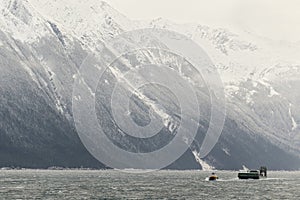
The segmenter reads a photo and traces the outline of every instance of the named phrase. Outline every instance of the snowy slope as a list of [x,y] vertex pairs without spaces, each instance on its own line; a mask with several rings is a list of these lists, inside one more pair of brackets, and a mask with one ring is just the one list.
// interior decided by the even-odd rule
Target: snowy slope
[[[231,169],[238,168],[243,164],[254,167],[265,161],[274,168],[282,169],[290,167],[294,169],[299,167],[298,157],[300,150],[300,108],[298,104],[299,94],[300,50],[299,45],[268,40],[244,32],[234,33],[228,30],[195,24],[177,24],[163,19],[141,22],[130,20],[104,2],[95,0],[2,0],[0,4],[0,48],[2,77],[1,88],[2,94],[8,94],[1,97],[0,107],[3,114],[3,120],[1,130],[2,141],[10,141],[17,150],[18,145],[26,149],[31,144],[34,153],[34,144],[42,148],[44,144],[54,144],[47,147],[47,152],[52,152],[56,144],[69,146],[67,142],[63,144],[55,140],[56,134],[67,141],[75,135],[71,107],[72,85],[82,61],[90,51],[97,53],[97,47],[101,46],[103,41],[125,31],[152,27],[168,29],[182,33],[196,41],[209,55],[218,69],[224,84],[227,100],[227,109],[228,113],[223,134],[212,153],[201,162],[217,168]],[[181,158],[190,165],[177,164],[176,168],[184,167],[189,168],[197,167],[199,144],[192,144],[192,150]],[[28,125],[23,124],[15,131],[8,121],[16,120],[13,126],[18,126],[19,119],[34,112],[34,120],[28,121]],[[196,141],[201,142],[208,124],[209,117],[204,117],[200,123],[199,133]],[[251,157],[261,153],[257,161],[250,161],[246,157]],[[72,148],[80,143],[77,138],[71,140]],[[203,91],[203,104],[208,103],[207,94]],[[32,96],[37,102],[37,109],[29,102],[33,101]],[[24,85],[31,90],[22,94]],[[68,164],[81,163],[74,158]],[[13,95],[20,96],[21,101],[15,101]],[[64,161],[64,156],[57,152],[57,157]],[[194,160],[189,160],[192,154],[197,155]],[[21,130],[25,129],[34,131],[23,133]],[[95,161],[91,161],[86,165],[95,165]],[[47,123],[51,123],[54,128],[48,128]],[[38,139],[35,135],[46,133]],[[21,111],[14,111],[15,107],[20,107]],[[278,160],[276,156],[281,156],[284,161]],[[41,117],[45,113],[52,113],[45,117]],[[138,116],[146,118],[141,112]],[[83,159],[86,153],[82,149]],[[135,102],[138,105],[146,102]],[[39,110],[43,107],[49,110]],[[240,152],[246,156],[240,157]],[[154,41],[159,45],[160,41]],[[43,166],[48,164],[39,164]]]
[[190,37],[205,49],[217,67],[223,81],[228,102],[229,110],[236,109],[230,105],[236,106],[238,103],[240,112],[246,109],[245,114],[262,122],[269,130],[265,131],[264,135],[268,135],[269,139],[280,145],[280,143],[285,143],[295,149],[299,149],[299,137],[300,133],[298,128],[299,120],[299,107],[297,102],[299,87],[295,84],[299,82],[300,58],[300,46],[297,44],[279,41],[275,41],[265,38],[261,38],[246,32],[233,33],[228,30],[220,28],[213,28],[206,26],[191,24],[177,24],[160,18],[150,22],[150,27],[156,27],[174,30],[187,35]]

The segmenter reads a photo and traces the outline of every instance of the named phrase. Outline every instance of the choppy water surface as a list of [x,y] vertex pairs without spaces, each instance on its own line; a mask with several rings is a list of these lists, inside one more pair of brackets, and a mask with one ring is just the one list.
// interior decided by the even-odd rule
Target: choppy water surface
[[295,199],[300,200],[300,172],[268,172],[268,179],[252,180],[237,180],[237,172],[231,172],[227,171],[217,172],[221,180],[214,182],[205,181],[210,172],[196,171],[162,171],[138,174],[134,173],[127,173],[111,170],[90,171],[76,170],[50,171],[52,170],[0,170],[0,199]]

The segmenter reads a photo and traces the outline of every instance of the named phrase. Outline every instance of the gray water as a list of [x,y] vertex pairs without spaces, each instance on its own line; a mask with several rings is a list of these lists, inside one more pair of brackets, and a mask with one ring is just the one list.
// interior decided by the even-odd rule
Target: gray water
[[111,170],[88,171],[80,170],[64,170],[60,171],[52,170],[0,170],[0,199],[295,199],[300,200],[300,172],[268,172],[268,179],[252,180],[237,180],[237,172],[225,171],[216,172],[221,179],[213,183],[205,180],[210,172],[196,171],[159,171],[155,172],[138,174],[134,173],[127,173]]

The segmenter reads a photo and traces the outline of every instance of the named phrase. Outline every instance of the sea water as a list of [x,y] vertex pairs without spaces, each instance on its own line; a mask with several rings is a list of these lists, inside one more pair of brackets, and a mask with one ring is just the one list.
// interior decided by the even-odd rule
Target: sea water
[[275,172],[269,171],[267,179],[251,180],[240,180],[236,177],[238,172],[230,171],[216,171],[219,177],[219,181],[206,181],[211,172],[199,171],[158,171],[145,173],[133,170],[125,172],[114,170],[0,170],[0,199],[102,199],[260,199],[300,199],[300,172]]

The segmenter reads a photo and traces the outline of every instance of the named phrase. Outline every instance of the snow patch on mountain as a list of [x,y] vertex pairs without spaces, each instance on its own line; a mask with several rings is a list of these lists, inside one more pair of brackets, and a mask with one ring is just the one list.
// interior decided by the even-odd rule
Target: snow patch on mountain
[[228,148],[222,148],[222,150],[226,155],[231,156],[230,152]]
[[210,165],[206,162],[205,163],[204,159],[201,159],[198,152],[196,151],[192,151],[193,155],[194,155],[196,160],[201,166],[203,171],[210,171],[214,169],[214,167]]
[[292,114],[291,108],[292,106],[291,102],[289,105],[289,111],[288,111],[290,118],[292,122],[292,131],[293,131],[298,128],[298,125],[295,120]]
[[254,90],[250,90],[252,91],[247,92],[245,98],[246,103],[249,104],[253,105],[254,104],[253,97],[252,99],[253,95],[257,92]]
[[270,92],[268,96],[270,97],[277,96],[275,95],[279,96],[280,94],[276,91],[275,90],[271,85],[269,89],[270,89]]

